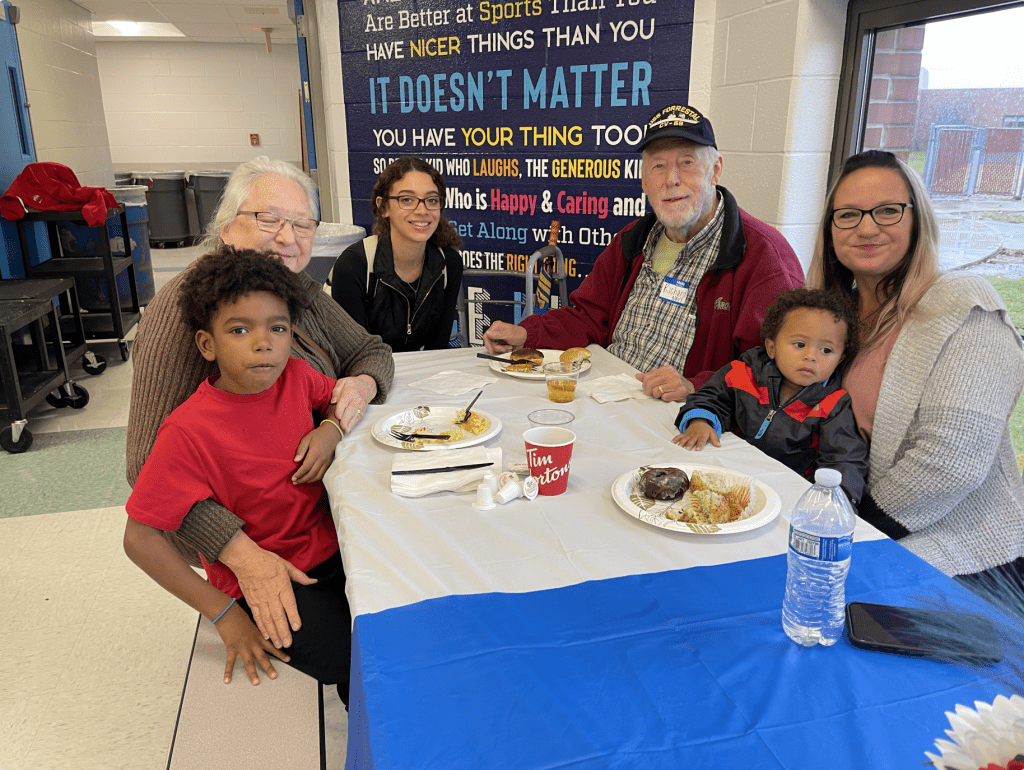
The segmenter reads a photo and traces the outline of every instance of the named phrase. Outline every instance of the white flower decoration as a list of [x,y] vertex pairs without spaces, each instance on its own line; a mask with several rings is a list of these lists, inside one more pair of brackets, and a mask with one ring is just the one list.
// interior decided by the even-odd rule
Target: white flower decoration
[[960,704],[956,705],[955,712],[946,712],[951,729],[944,731],[950,740],[937,739],[934,744],[939,751],[938,755],[926,751],[925,755],[937,770],[977,770],[994,763],[1005,767],[1010,760],[1024,752],[1024,698],[1018,695],[1008,698],[1000,694],[991,705],[976,700],[974,710]]

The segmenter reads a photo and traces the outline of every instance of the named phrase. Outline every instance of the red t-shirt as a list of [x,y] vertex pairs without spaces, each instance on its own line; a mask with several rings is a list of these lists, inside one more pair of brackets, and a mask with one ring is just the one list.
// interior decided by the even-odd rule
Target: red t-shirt
[[[319,564],[339,550],[338,540],[322,483],[292,485],[291,477],[300,465],[293,460],[299,441],[313,429],[312,410],[324,411],[328,406],[335,381],[313,370],[306,362],[292,357],[274,385],[259,394],[241,395],[220,391],[212,384],[220,375],[209,376],[191,396],[168,416],[159,429],[153,450],[142,469],[126,506],[128,515],[142,523],[164,530],[176,530],[193,504],[211,497],[246,522],[242,530],[261,547],[277,554],[304,572]],[[222,563],[205,564],[210,583],[232,597],[242,598],[235,575]]]

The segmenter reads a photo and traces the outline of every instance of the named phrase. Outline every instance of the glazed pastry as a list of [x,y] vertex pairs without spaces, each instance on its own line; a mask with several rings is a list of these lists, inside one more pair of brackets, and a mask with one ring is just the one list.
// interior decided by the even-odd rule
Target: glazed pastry
[[652,468],[641,474],[639,482],[641,494],[650,499],[666,501],[676,500],[682,497],[690,486],[690,482],[685,472],[676,468]]

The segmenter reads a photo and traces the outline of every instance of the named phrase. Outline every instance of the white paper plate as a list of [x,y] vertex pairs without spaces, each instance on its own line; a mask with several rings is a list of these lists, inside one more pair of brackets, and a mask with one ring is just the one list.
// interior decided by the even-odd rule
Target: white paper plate
[[[653,501],[640,495],[636,486],[641,471],[637,467],[625,473],[612,484],[611,491],[614,500],[626,513],[651,526],[681,532],[703,535],[725,535],[757,529],[773,521],[781,511],[781,501],[774,489],[758,480],[752,479],[756,494],[753,514],[745,519],[727,524],[703,524],[678,521],[667,518],[663,513],[674,501]],[[744,475],[718,467],[672,463],[658,463],[647,467],[678,468],[690,475],[693,471],[726,472],[735,475]]]
[[[544,373],[537,366],[534,371],[526,372],[506,371],[503,364],[497,361],[492,360],[488,362],[491,369],[509,376],[522,379],[537,380],[544,380]],[[558,362],[564,350],[542,349],[540,351],[544,356],[544,363]],[[581,365],[580,373],[582,374],[589,370],[591,366],[590,360],[585,360]],[[507,353],[500,356],[507,359],[511,357],[511,353]]]
[[497,435],[502,430],[502,423],[499,418],[478,408],[473,408],[472,412],[487,418],[490,422],[489,428],[480,435],[473,435],[467,431],[465,440],[450,442],[402,442],[392,436],[389,430],[396,425],[405,425],[413,429],[426,428],[428,433],[441,434],[452,428],[455,420],[462,416],[465,407],[440,406],[429,407],[429,413],[424,417],[418,417],[413,409],[408,409],[383,418],[375,423],[371,429],[373,438],[385,445],[397,448],[418,451],[427,451],[467,447],[477,445]]

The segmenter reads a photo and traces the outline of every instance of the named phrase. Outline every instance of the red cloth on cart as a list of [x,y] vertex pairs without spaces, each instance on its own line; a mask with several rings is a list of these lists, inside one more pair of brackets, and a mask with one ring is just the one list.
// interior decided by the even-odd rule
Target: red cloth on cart
[[9,221],[23,218],[27,211],[80,211],[88,225],[94,227],[101,225],[106,221],[108,209],[118,207],[117,201],[106,188],[81,186],[74,172],[68,166],[53,162],[37,162],[28,164],[16,178],[0,200],[0,216]]

